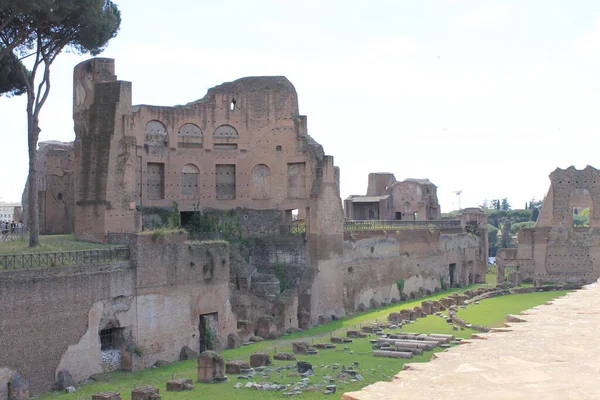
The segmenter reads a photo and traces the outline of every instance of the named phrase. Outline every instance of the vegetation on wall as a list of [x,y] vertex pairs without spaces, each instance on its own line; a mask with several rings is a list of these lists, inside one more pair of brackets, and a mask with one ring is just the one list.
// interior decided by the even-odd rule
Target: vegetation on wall
[[238,241],[242,239],[243,235],[241,223],[241,216],[239,210],[213,211],[201,211],[199,205],[195,205],[194,211],[184,227],[189,232],[192,237],[194,234],[213,233],[219,233],[222,239],[229,241]]
[[395,280],[395,283],[397,287],[400,294],[402,294],[404,289],[405,283],[406,282],[405,279],[401,279],[399,280]]
[[282,263],[278,263],[274,265],[275,269],[275,272],[276,276],[280,282],[280,293],[281,293],[287,289],[291,289],[293,287],[292,286],[291,282],[287,279],[286,274],[286,265]]

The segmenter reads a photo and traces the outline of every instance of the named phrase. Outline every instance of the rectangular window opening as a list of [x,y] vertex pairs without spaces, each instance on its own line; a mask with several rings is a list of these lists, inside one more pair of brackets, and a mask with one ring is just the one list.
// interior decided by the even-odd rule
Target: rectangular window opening
[[99,335],[101,347],[101,351],[114,350],[119,350],[121,345],[122,339],[122,328],[110,328],[108,329],[104,329],[99,332]]

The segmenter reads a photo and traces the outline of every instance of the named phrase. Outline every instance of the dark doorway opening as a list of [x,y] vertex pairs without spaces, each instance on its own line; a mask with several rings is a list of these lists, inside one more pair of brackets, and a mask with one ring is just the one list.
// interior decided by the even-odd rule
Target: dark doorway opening
[[450,286],[453,287],[455,283],[455,280],[456,264],[454,263],[450,264],[449,265],[449,270]]
[[199,349],[200,353],[201,353],[207,350],[216,350],[217,345],[218,325],[218,313],[211,313],[209,314],[204,314],[200,315],[199,324],[199,331],[200,335],[199,340]]
[[395,212],[395,220],[402,220],[402,212]]
[[120,369],[122,368],[122,358],[123,332],[123,328],[116,327],[99,330],[99,336],[101,348],[102,360],[102,368],[103,372],[108,372]]
[[120,350],[121,345],[122,341],[122,328],[110,328],[108,329],[104,329],[99,332],[100,341],[101,345],[101,351],[112,350]]
[[190,221],[194,213],[193,211],[183,211],[185,212],[180,212],[181,224],[182,226],[186,226]]

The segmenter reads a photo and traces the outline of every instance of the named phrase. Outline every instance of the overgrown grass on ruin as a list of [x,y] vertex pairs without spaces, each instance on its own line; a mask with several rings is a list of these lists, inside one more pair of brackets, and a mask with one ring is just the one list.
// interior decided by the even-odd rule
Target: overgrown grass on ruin
[[[42,395],[40,400],[60,399],[64,400],[89,399],[93,393],[109,390],[120,392],[126,399],[134,386],[154,385],[160,388],[163,399],[193,400],[198,398],[215,399],[277,399],[282,398],[281,392],[260,391],[244,388],[236,389],[232,387],[238,382],[247,383],[229,375],[229,381],[221,384],[207,384],[195,383],[196,387],[192,392],[166,392],[164,383],[173,378],[191,378],[196,382],[196,359],[174,363],[162,368],[153,368],[135,373],[123,372],[116,372],[104,375],[107,380],[78,386],[77,392],[70,394],[55,392]],[[354,339],[353,343],[348,344],[349,350],[343,350],[343,345],[337,345],[336,349],[320,350],[318,355],[298,356],[298,359],[311,362],[314,368],[315,375],[309,379],[311,383],[324,383],[326,376],[337,377],[340,370],[333,370],[330,365],[337,363],[348,366],[358,362],[356,367],[365,379],[354,383],[347,379],[343,382],[336,378],[337,394],[329,397],[339,399],[344,392],[355,391],[371,383],[389,380],[400,371],[406,362],[428,362],[434,352],[428,352],[411,360],[376,358],[371,355],[372,349],[368,337],[364,339]],[[389,305],[378,310],[370,311],[291,335],[287,335],[277,341],[266,341],[235,349],[227,349],[222,353],[226,361],[237,359],[248,360],[250,355],[255,352],[291,352],[291,340],[303,340],[314,343],[328,342],[331,335],[345,336],[346,329],[355,329],[372,322],[385,320],[390,312],[419,305],[424,298],[407,302]],[[563,291],[504,296],[485,300],[478,304],[460,310],[460,315],[472,323],[493,326],[504,320],[506,314],[515,314],[565,294]],[[444,318],[430,315],[404,327],[400,330],[411,332],[436,333],[449,333],[459,337],[469,338],[474,331],[467,329],[454,331]],[[296,384],[302,377],[287,376],[293,369],[278,373],[273,373],[267,380],[256,377],[250,381],[286,384]],[[306,399],[323,399],[323,386],[316,392],[305,391],[299,398]],[[452,290],[429,297],[429,299],[441,298],[454,291],[462,292],[464,290]],[[296,362],[274,361],[274,367]],[[475,287],[485,285],[471,285]]]
[[76,239],[74,234],[69,234],[65,235],[40,235],[40,246],[33,248],[29,248],[29,237],[25,234],[22,240],[17,240],[5,243],[0,243],[0,254],[38,253],[45,252],[55,252],[81,250],[94,250],[114,247],[114,245],[81,241]]

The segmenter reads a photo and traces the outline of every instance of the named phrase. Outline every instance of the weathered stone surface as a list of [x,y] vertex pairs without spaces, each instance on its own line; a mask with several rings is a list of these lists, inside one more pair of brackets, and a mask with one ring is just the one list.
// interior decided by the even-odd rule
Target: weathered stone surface
[[13,374],[13,375],[10,381],[10,385],[8,395],[9,399],[14,400],[22,400],[29,399],[29,383],[19,374]]
[[169,391],[184,391],[191,390],[194,388],[193,381],[190,379],[185,379],[183,380],[172,380],[167,382],[166,385],[166,390]]
[[246,370],[251,368],[251,366],[248,362],[241,360],[234,360],[232,361],[228,361],[225,365],[225,372],[229,374],[242,374],[241,370],[246,369]]
[[277,353],[272,357],[276,360],[296,360],[296,356],[295,355],[291,353],[281,352],[282,353]]
[[120,393],[116,392],[108,391],[104,392],[102,392],[96,393],[92,395],[92,400],[122,400]]
[[393,312],[388,315],[388,321],[393,322],[391,323],[397,324],[401,322],[402,320],[403,319],[401,314],[397,312]]
[[368,336],[368,334],[366,332],[353,330],[349,330],[348,332],[347,330],[347,337],[350,338],[363,338]]
[[260,342],[264,340],[261,336],[258,336],[256,335],[249,338],[250,343],[251,342]]
[[64,390],[69,387],[75,386],[75,383],[71,375],[68,371],[64,370],[61,370],[57,375],[57,377],[55,385],[55,390]]
[[154,386],[144,386],[133,389],[131,393],[131,400],[157,400],[161,398],[159,392],[159,388]]
[[370,303],[370,308],[372,309],[379,308],[381,306],[379,302],[373,298],[371,298]]
[[213,351],[205,351],[198,356],[198,380],[202,382],[209,383],[221,381],[225,379],[224,370],[224,361],[222,356]]
[[262,366],[267,366],[272,364],[270,357],[270,355],[266,353],[255,353],[251,355],[250,356],[250,366],[254,368]]
[[227,338],[227,347],[231,349],[239,348],[242,344],[242,342],[238,334],[234,332],[230,333]]
[[302,374],[307,372],[308,371],[313,369],[312,364],[308,362],[304,361],[298,361],[297,364],[297,371]]
[[293,349],[294,354],[307,354],[307,352],[311,346],[308,342],[297,341],[292,343]]
[[421,303],[421,307],[422,309],[425,314],[432,314],[434,313],[433,308],[433,303],[430,301],[424,301]]
[[183,346],[180,352],[180,360],[185,360],[194,359],[198,357],[198,353],[194,351],[190,348],[187,346]]

